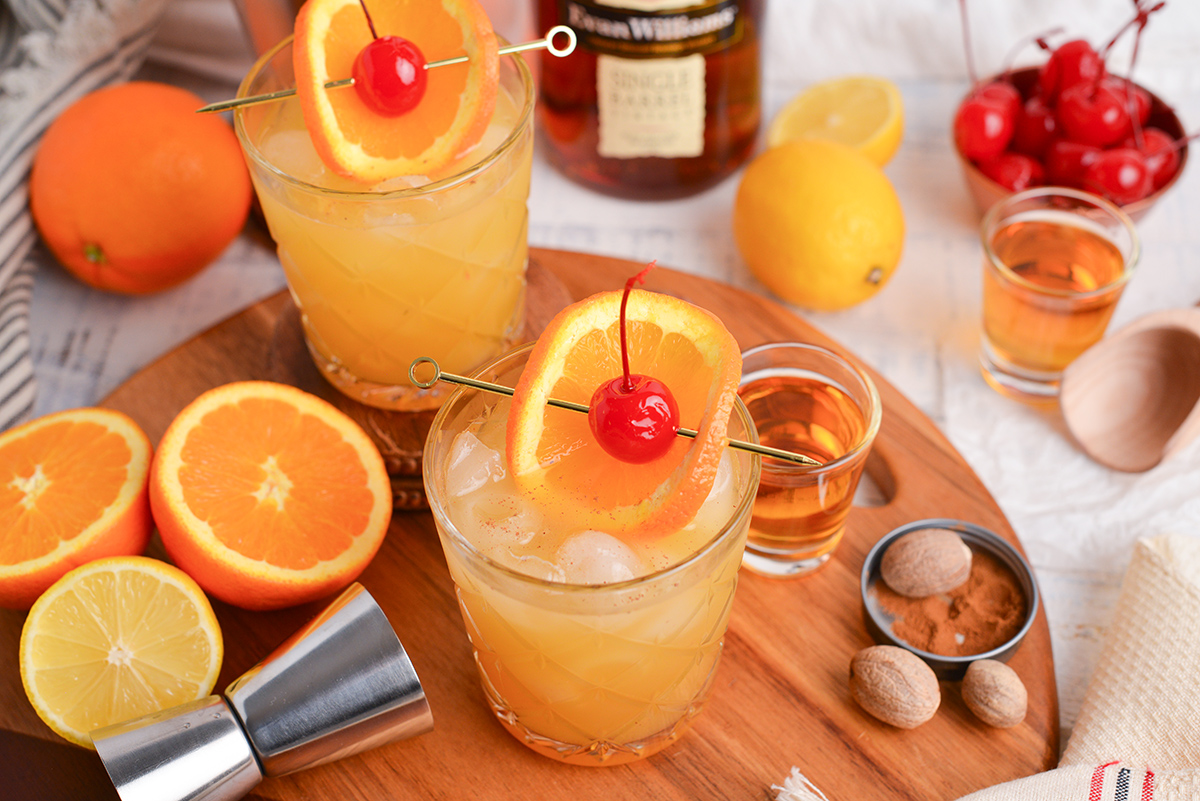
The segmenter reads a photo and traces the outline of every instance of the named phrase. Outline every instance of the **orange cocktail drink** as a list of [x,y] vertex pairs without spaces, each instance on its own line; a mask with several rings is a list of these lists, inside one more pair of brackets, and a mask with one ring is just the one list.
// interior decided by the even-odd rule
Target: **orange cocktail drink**
[[[684,520],[653,532],[619,524],[617,510],[606,523],[604,512],[568,493],[530,491],[507,449],[517,441],[508,430],[515,400],[466,388],[455,393],[435,418],[424,456],[425,485],[488,701],[497,718],[515,737],[539,753],[577,765],[621,764],[653,754],[681,736],[701,708],[713,683],[731,607],[760,469],[759,457],[721,446],[714,476]],[[531,354],[528,346],[485,366],[479,377],[514,387]],[[720,436],[757,441],[753,425],[735,394],[733,411]],[[599,470],[587,479],[599,499],[623,476]],[[546,419],[547,428],[570,424],[564,416],[587,417],[574,411],[554,410]],[[570,454],[557,463],[570,467]]]
[[[434,356],[448,371],[468,372],[512,346],[523,331],[527,240],[527,208],[532,152],[532,79],[522,59],[501,58],[495,110],[481,141],[429,175],[403,175],[368,184],[341,176],[328,167],[314,148],[297,97],[239,109],[235,122],[266,222],[277,247],[291,295],[300,310],[307,346],[326,378],[343,392],[369,405],[400,410],[434,407],[444,395],[411,387],[407,378],[408,365],[419,356]],[[264,56],[241,85],[239,96],[255,95],[295,86],[290,40]]]

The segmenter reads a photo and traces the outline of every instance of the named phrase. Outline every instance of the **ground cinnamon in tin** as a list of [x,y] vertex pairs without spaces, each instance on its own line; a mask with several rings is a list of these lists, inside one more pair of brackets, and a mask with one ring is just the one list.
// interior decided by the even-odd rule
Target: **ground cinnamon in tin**
[[1023,625],[1028,609],[1026,597],[1014,573],[995,556],[974,548],[970,576],[964,584],[946,593],[918,599],[904,597],[893,591],[882,581],[876,583],[874,590],[879,607],[894,620],[891,629],[893,635],[921,651],[947,656],[973,655],[992,650],[1011,639]]

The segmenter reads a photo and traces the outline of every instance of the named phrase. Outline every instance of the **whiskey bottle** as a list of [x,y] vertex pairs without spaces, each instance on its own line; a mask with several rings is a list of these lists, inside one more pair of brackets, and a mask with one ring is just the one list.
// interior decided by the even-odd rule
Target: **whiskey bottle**
[[759,38],[765,0],[538,0],[538,27],[544,31],[557,24],[570,25],[579,37],[575,53],[562,59],[542,53],[538,113],[539,127],[549,160],[569,178],[607,194],[634,199],[663,199],[687,196],[714,185],[737,168],[751,153],[760,123],[761,72]]

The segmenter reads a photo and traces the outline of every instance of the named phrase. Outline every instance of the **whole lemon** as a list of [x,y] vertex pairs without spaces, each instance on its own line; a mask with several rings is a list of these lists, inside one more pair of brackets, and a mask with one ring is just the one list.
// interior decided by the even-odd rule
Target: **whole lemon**
[[737,245],[752,273],[778,297],[808,309],[828,311],[847,308],[874,295],[892,275],[901,257],[904,235],[902,207],[891,183],[881,169],[857,151],[845,145],[828,141],[802,140],[771,148],[753,160],[744,172],[734,204],[733,225]]

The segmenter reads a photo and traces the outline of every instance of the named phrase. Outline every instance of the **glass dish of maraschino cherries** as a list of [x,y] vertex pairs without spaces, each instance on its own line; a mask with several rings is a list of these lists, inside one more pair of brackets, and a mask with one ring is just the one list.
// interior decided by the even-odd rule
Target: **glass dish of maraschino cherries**
[[1043,36],[1033,40],[1050,55],[1041,66],[1007,70],[989,79],[975,80],[968,47],[968,64],[974,86],[957,108],[953,123],[953,140],[970,193],[981,213],[1009,194],[1038,186],[1062,186],[1083,190],[1110,200],[1137,221],[1177,182],[1188,158],[1188,137],[1178,116],[1167,103],[1129,78],[1112,73],[1108,65],[1114,45],[1127,34],[1138,38],[1153,14],[1164,6],[1138,0],[1134,17],[1098,50],[1084,39],[1073,39],[1052,47]]

